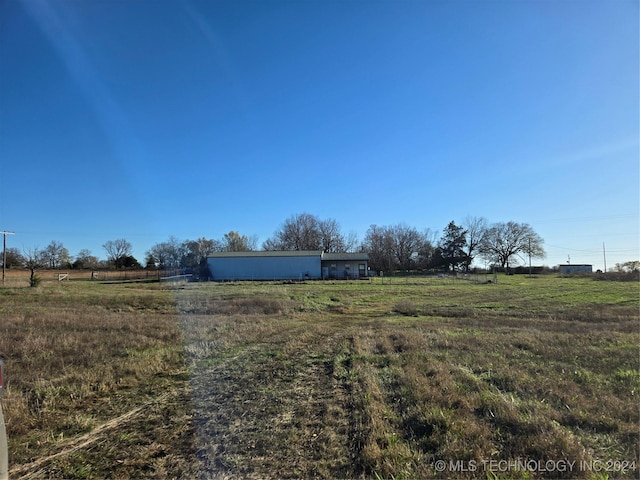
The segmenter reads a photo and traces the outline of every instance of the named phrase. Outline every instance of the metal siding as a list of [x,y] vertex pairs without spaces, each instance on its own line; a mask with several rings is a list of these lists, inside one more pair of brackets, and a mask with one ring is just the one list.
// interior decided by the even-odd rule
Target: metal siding
[[319,255],[316,256],[262,256],[240,257],[208,257],[208,264],[213,280],[277,280],[309,278],[314,279],[321,278],[321,260]]
[[[360,278],[359,265],[364,263],[365,269],[365,277],[368,273],[368,260],[322,260],[322,267],[327,269],[326,274],[326,278],[344,279],[345,278],[355,279]],[[351,266],[347,274],[346,265]],[[335,270],[331,268],[332,264],[336,266]]]
[[[322,264],[324,278],[329,279],[341,279],[348,278],[352,279],[365,278],[368,276],[368,256],[364,256],[361,254],[348,254],[324,254],[321,264]],[[359,265],[364,264],[364,273],[363,277],[360,277]],[[347,273],[346,265],[351,266]],[[332,265],[336,265],[335,269],[330,268]]]
[[559,272],[562,274],[585,273],[593,273],[592,265],[586,264],[577,264],[573,265],[559,265]]

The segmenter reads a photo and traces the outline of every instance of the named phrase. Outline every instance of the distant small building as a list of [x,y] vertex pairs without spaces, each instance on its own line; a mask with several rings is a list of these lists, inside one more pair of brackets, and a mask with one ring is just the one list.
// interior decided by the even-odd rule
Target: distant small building
[[295,280],[318,279],[347,279],[366,278],[368,274],[368,253],[325,253],[321,251],[253,251],[251,252],[220,252],[210,255],[207,259],[211,277],[214,281],[247,280]]
[[562,274],[588,273],[592,273],[593,269],[591,264],[560,264],[559,267],[559,273]]

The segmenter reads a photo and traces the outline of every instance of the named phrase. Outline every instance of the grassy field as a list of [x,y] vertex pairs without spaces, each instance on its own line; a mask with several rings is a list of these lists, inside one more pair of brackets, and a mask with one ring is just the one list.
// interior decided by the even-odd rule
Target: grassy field
[[8,429],[11,478],[553,478],[638,478],[639,455],[640,335],[638,282],[599,281],[590,278],[500,276],[498,284],[480,284],[443,278],[351,282],[189,284],[69,282],[35,288],[0,287],[0,353],[6,357],[7,390],[2,402]]
[[[153,281],[165,276],[174,275],[179,272],[175,270],[94,270],[86,269],[52,270],[41,269],[36,271],[36,275],[42,285],[52,285],[65,283],[82,280],[104,282],[113,282],[133,280],[146,280]],[[0,285],[0,287],[29,287],[30,271],[26,269],[6,269],[5,274],[4,285]]]

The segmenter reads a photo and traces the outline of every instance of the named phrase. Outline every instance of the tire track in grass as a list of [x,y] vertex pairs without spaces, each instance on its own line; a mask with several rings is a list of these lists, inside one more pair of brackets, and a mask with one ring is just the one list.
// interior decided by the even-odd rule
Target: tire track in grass
[[54,454],[40,458],[32,462],[11,468],[9,472],[11,478],[18,478],[22,480],[41,477],[45,473],[42,469],[56,459],[69,455],[78,451],[89,447],[105,437],[105,435],[137,417],[141,416],[146,410],[156,405],[167,402],[171,397],[176,395],[175,391],[171,390],[129,411],[102,424],[83,435],[60,444],[60,451]]
[[334,340],[314,334],[301,343],[294,335],[276,345],[269,343],[253,344],[245,351],[211,368],[193,371],[191,384],[194,406],[194,419],[202,475],[210,477],[275,478],[350,477],[353,472],[349,441],[351,424],[346,393],[333,375],[331,365],[336,354]]

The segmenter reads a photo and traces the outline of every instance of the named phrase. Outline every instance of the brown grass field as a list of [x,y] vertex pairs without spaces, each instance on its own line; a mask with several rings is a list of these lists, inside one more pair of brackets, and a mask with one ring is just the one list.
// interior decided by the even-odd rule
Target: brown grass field
[[0,288],[0,354],[4,355],[8,385],[2,401],[9,440],[11,478],[486,478],[639,478],[640,367],[639,282],[599,281],[592,277],[566,278],[550,275],[532,278],[500,276],[497,285],[442,278],[416,278],[350,282],[181,284],[135,282],[115,283],[47,278],[39,288],[25,288],[19,280]]
[[[82,280],[106,282],[145,280],[152,281],[164,276],[171,274],[171,272],[148,270],[98,270],[71,269],[67,270],[37,270],[36,274],[43,284],[51,285]],[[30,271],[23,269],[7,269],[5,272],[5,280],[4,287],[29,287],[29,283]],[[58,280],[62,275],[68,275],[62,280]]]

